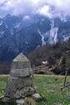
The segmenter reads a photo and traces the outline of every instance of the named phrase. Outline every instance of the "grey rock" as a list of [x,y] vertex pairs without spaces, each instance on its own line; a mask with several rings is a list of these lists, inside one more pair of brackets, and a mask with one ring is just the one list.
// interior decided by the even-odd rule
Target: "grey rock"
[[36,100],[40,100],[42,97],[39,95],[41,94],[35,93],[31,96]]
[[24,100],[22,99],[18,99],[20,100],[16,100],[16,104],[19,105],[24,105]]
[[25,57],[22,53],[20,54],[13,60],[10,74],[12,76],[20,77],[18,76],[22,77],[25,77],[31,75],[32,75],[32,71],[31,67],[30,62],[27,58],[28,57]]
[[14,59],[12,63],[10,75],[6,88],[4,98],[6,97],[7,98],[8,97],[10,99],[14,99],[15,98],[16,99],[23,98],[30,95],[34,94],[36,90],[35,89],[33,83],[33,73],[31,68],[30,61],[26,58],[28,57],[25,57],[22,53],[20,54]]

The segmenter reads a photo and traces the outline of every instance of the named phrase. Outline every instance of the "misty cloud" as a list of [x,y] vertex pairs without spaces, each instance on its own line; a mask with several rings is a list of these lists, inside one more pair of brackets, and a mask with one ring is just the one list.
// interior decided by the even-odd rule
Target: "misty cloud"
[[66,15],[70,16],[70,0],[0,0],[0,15],[5,15],[9,13],[15,15],[25,15],[36,14],[40,14],[46,16],[52,17],[56,16],[63,17],[68,16]]

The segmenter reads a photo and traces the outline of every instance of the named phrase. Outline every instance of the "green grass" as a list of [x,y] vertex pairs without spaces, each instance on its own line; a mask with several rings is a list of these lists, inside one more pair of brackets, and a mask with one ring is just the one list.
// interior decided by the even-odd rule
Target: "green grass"
[[[37,90],[41,95],[42,96],[45,98],[41,101],[36,104],[39,105],[70,105],[70,96],[69,98],[70,94],[70,90],[67,89],[69,88],[67,88],[62,91],[61,92],[61,87],[63,87],[64,77],[62,76],[48,75],[35,75],[34,78],[34,82],[37,88]],[[3,89],[4,90],[5,89],[8,78],[8,76],[0,76],[0,95],[1,97],[4,93]],[[68,77],[67,80],[67,82],[70,82],[70,77]]]

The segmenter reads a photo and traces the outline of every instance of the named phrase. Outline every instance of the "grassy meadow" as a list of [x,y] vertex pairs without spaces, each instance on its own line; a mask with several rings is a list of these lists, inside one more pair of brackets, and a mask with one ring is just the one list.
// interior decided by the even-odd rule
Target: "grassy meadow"
[[[70,105],[70,88],[66,88],[62,90],[61,89],[63,86],[64,80],[64,76],[50,75],[35,75],[34,78],[34,83],[37,88],[37,90],[43,98],[43,100],[39,102],[35,103],[38,105]],[[5,75],[1,76],[0,77],[0,96],[4,95],[4,89],[5,89],[8,78],[8,76],[3,76]],[[67,82],[70,82],[70,78],[68,75]]]

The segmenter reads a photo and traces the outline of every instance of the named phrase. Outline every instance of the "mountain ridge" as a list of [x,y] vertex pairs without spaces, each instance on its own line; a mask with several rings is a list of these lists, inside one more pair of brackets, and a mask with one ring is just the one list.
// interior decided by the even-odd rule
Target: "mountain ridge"
[[61,19],[59,18],[52,19],[52,20],[47,17],[41,16],[41,15],[25,16],[21,17],[23,16],[17,16],[19,17],[15,16],[7,15],[7,16],[0,19],[0,61],[11,61],[18,53],[22,52],[27,55],[27,54],[33,50],[38,46],[41,46],[45,44],[56,44],[58,42],[65,41],[69,39],[70,35],[70,22],[69,18],[65,21],[61,21]]

